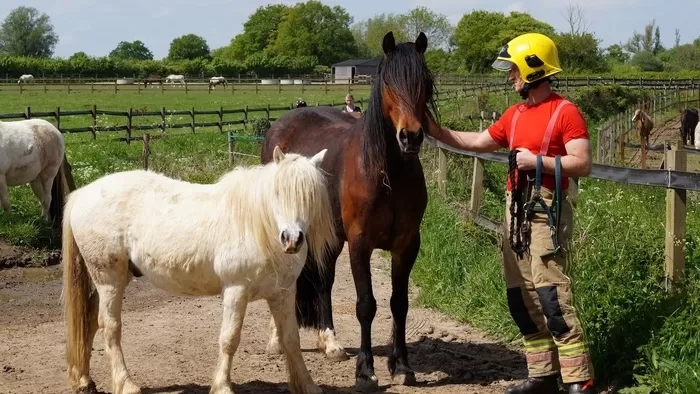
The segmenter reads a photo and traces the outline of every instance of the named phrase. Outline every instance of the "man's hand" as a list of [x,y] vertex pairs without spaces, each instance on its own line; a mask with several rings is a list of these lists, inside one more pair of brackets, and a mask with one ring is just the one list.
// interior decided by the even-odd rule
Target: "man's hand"
[[531,170],[536,168],[536,156],[529,150],[525,148],[517,148],[518,152],[516,155],[517,168],[520,170]]

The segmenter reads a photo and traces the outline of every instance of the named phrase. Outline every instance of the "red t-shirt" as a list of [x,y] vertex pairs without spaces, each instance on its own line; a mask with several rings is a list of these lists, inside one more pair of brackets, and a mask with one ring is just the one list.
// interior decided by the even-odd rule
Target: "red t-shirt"
[[[544,138],[547,125],[556,108],[564,98],[553,92],[549,97],[540,103],[533,106],[523,103],[512,105],[488,129],[490,136],[502,147],[510,149],[511,128],[512,118],[516,111],[520,111],[513,139],[512,149],[521,148],[526,148],[536,155],[540,153],[541,145]],[[571,140],[582,138],[590,139],[585,121],[578,108],[574,105],[564,105],[560,110],[552,132],[548,150],[546,156],[566,155],[565,144]],[[551,190],[555,189],[555,180],[553,175],[546,173],[542,173],[542,186]],[[562,177],[562,189],[567,190],[569,177]],[[509,176],[507,182],[507,190],[512,190]]]

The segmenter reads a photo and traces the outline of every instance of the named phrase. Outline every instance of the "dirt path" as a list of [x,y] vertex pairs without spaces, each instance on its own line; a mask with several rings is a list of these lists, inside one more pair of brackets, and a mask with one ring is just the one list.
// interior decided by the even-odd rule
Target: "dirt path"
[[[674,140],[679,138],[680,118],[673,118],[665,122],[654,128],[650,136],[649,145],[663,145],[664,141]],[[625,148],[625,161],[627,166],[637,168],[641,168],[641,152],[639,148]],[[658,169],[664,158],[664,150],[647,151],[646,169]],[[689,154],[687,157],[687,171],[695,172],[700,171],[700,154]],[[640,144],[638,139],[632,131],[627,137],[627,141],[636,144]]]
[[[390,280],[387,261],[375,253],[373,259],[373,281],[378,310],[373,326],[375,365],[381,391],[389,393],[438,393],[477,394],[502,393],[511,380],[524,378],[526,373],[523,356],[486,339],[483,335],[436,312],[412,306],[408,316],[409,360],[416,371],[418,387],[392,387],[386,366],[387,343],[390,335]],[[136,383],[141,385],[144,393],[207,393],[216,361],[221,309],[219,297],[187,298],[167,295],[144,281],[135,280],[127,289],[123,318],[123,344],[127,365]],[[60,289],[60,265],[47,268],[14,268],[0,271],[0,394],[32,393],[70,393],[64,371],[64,329],[59,301]],[[351,356],[347,362],[329,363],[315,349],[316,338],[313,332],[304,330],[301,334],[304,357],[314,379],[328,394],[354,392],[355,356],[359,342],[359,326],[355,316],[355,292],[346,251],[339,258],[333,297],[336,327],[339,339]],[[265,351],[268,335],[269,310],[263,300],[248,305],[241,343],[234,359],[232,375],[235,393],[288,393],[283,356],[269,358]],[[100,390],[109,392],[109,367],[100,330],[93,349],[92,374]]]

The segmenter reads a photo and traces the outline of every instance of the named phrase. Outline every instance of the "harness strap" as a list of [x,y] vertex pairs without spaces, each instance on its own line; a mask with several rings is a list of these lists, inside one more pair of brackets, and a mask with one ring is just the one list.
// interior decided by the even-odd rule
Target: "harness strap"
[[[555,109],[549,121],[541,144],[540,151],[536,158],[535,183],[533,193],[531,200],[525,203],[525,220],[522,224],[520,231],[525,232],[529,231],[531,222],[538,204],[541,208],[540,212],[546,212],[554,249],[553,252],[545,254],[543,257],[547,255],[558,253],[561,249],[559,244],[557,235],[561,216],[563,193],[561,181],[561,155],[555,155],[555,189],[551,208],[547,206],[541,195],[541,189],[543,166],[543,157],[547,154],[551,137],[561,109],[565,106],[572,103],[567,100],[562,100]],[[511,121],[511,131],[509,144],[512,151],[516,125],[520,112],[517,109]]]

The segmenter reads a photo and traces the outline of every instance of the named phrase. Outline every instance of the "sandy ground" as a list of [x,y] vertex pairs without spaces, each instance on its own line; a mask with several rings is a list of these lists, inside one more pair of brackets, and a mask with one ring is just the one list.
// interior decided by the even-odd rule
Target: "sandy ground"
[[[381,393],[453,393],[457,394],[502,393],[506,385],[525,377],[526,371],[523,356],[488,339],[481,333],[431,310],[415,307],[413,301],[417,292],[413,288],[408,319],[408,338],[409,361],[416,371],[417,387],[391,386],[386,364],[391,322],[389,307],[390,282],[388,261],[375,252],[373,259],[373,284],[379,309],[373,325],[375,364]],[[207,393],[216,362],[221,310],[220,297],[196,298],[176,297],[163,292],[143,280],[135,280],[127,289],[124,303],[123,326],[123,346],[127,365],[136,384],[142,385],[143,393]],[[64,370],[64,326],[59,302],[61,265],[44,268],[13,268],[0,270],[0,394],[32,393],[70,393]],[[316,337],[315,332],[302,330],[301,341],[304,358],[313,378],[326,393],[354,393],[355,357],[359,343],[359,325],[355,316],[355,294],[346,250],[339,259],[333,297],[336,328],[339,340],[351,356],[346,362],[329,362],[315,349]],[[283,356],[268,356],[265,349],[269,336],[269,311],[264,300],[248,306],[240,346],[234,358],[232,377],[235,393],[287,393],[287,374]],[[110,392],[109,367],[103,344],[102,334],[99,330],[94,345],[91,372],[99,390]]]

